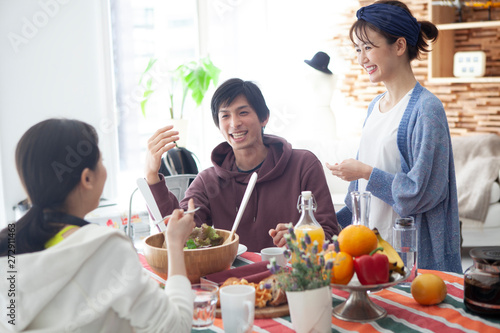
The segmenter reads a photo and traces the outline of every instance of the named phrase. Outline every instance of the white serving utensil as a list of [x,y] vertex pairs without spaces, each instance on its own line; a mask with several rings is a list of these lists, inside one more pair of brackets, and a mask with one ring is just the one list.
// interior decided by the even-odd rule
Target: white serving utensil
[[237,229],[247,204],[252,192],[257,180],[257,176],[258,176],[256,172],[254,172],[251,177],[248,184],[246,189],[240,206],[236,217],[232,227],[231,232],[227,239],[224,242],[224,244],[229,243],[233,238],[234,234]]
[[166,228],[165,223],[160,223],[163,219],[162,215],[151,191],[147,182],[144,178],[138,178],[136,182],[140,191],[143,196],[150,211],[152,215],[154,220],[155,221],[151,223],[151,227],[156,226],[159,232],[163,232]]

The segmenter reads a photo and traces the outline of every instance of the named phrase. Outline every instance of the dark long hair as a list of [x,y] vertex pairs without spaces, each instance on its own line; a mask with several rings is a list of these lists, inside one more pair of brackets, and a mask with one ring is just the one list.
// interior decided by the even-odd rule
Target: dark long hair
[[[416,46],[411,45],[407,42],[408,55],[409,61],[416,59],[420,59],[422,53],[430,52],[429,45],[433,43],[437,40],[439,32],[436,26],[432,23],[428,21],[416,21],[421,24],[421,29]],[[365,43],[369,43],[375,46],[369,39],[367,35],[367,29],[370,29],[382,35],[386,39],[388,44],[391,45],[395,43],[400,36],[394,36],[380,29],[371,23],[364,20],[358,20],[350,27],[349,37],[354,44],[354,34],[360,40]],[[400,7],[412,15],[411,11],[403,2],[395,0],[383,0],[375,2],[379,4],[386,4]]]
[[[29,253],[43,250],[46,242],[63,228],[61,224],[50,223],[44,219],[44,211],[57,211],[64,212],[64,204],[68,195],[79,183],[82,172],[86,167],[94,171],[100,158],[100,152],[98,148],[98,137],[94,127],[81,121],[66,119],[49,119],[32,126],[21,138],[16,149],[16,166],[22,184],[32,205],[29,211],[15,223],[16,254]],[[0,256],[7,255],[8,239],[8,229],[6,228],[0,232]]]
[[227,80],[216,89],[211,101],[211,109],[214,122],[218,128],[219,126],[219,120],[218,115],[220,107],[228,106],[233,102],[235,98],[241,95],[245,96],[249,104],[255,111],[261,123],[269,117],[270,112],[263,95],[260,89],[255,83],[237,78],[233,78]]

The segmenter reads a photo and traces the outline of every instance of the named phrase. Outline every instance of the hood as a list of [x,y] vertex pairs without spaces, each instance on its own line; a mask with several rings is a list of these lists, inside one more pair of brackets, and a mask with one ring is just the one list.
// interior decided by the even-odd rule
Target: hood
[[[111,228],[105,228],[97,225],[89,224],[76,231],[67,239],[46,250],[15,256],[15,273],[3,272],[8,275],[0,280],[0,290],[2,294],[0,301],[2,320],[0,324],[0,331],[18,332],[25,330],[41,311],[72,279],[86,260],[97,253],[102,245],[112,236],[127,237],[119,232]],[[15,301],[15,325],[8,324],[8,320],[10,320],[8,307],[12,299]],[[0,257],[0,267],[7,267],[9,257]],[[13,294],[6,298],[8,289],[13,290]],[[15,287],[11,288],[11,281],[15,281]]]
[[[272,180],[281,176],[283,173],[292,155],[292,145],[284,139],[274,135],[264,135],[263,138],[264,145],[269,148],[267,156],[259,170],[257,183],[260,183]],[[214,149],[211,157],[217,176],[225,180],[234,178],[237,183],[247,184],[250,178],[251,174],[238,171],[235,162],[235,156],[231,146],[227,142],[223,142]]]

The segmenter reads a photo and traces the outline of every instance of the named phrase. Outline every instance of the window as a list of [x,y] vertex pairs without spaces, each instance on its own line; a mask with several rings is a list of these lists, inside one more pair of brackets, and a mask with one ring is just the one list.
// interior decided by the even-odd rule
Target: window
[[145,118],[141,113],[140,103],[143,90],[138,84],[141,75],[151,58],[157,58],[167,65],[168,70],[174,69],[187,60],[196,59],[198,52],[197,6],[196,0],[175,1],[171,0],[135,0],[121,1],[116,0],[111,2],[112,27],[117,110],[119,151],[120,163],[120,190],[126,198],[135,187],[135,179],[143,175],[144,164],[147,140],[159,127],[165,125],[168,120],[169,99],[165,89],[160,86],[154,97],[148,102]]

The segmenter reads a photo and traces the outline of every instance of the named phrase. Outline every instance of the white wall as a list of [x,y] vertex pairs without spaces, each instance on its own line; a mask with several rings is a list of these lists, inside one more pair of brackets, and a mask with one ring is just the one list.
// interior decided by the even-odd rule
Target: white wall
[[114,96],[109,26],[109,5],[107,0],[0,0],[0,92],[0,210],[0,228],[15,217],[11,208],[19,201],[26,198],[17,175],[14,158],[15,147],[22,134],[35,123],[50,117],[76,118],[90,123],[97,129],[100,139],[100,146],[109,175],[105,189],[104,196],[113,198],[116,194],[116,182],[112,176],[117,174],[118,166],[116,131],[114,116]]

